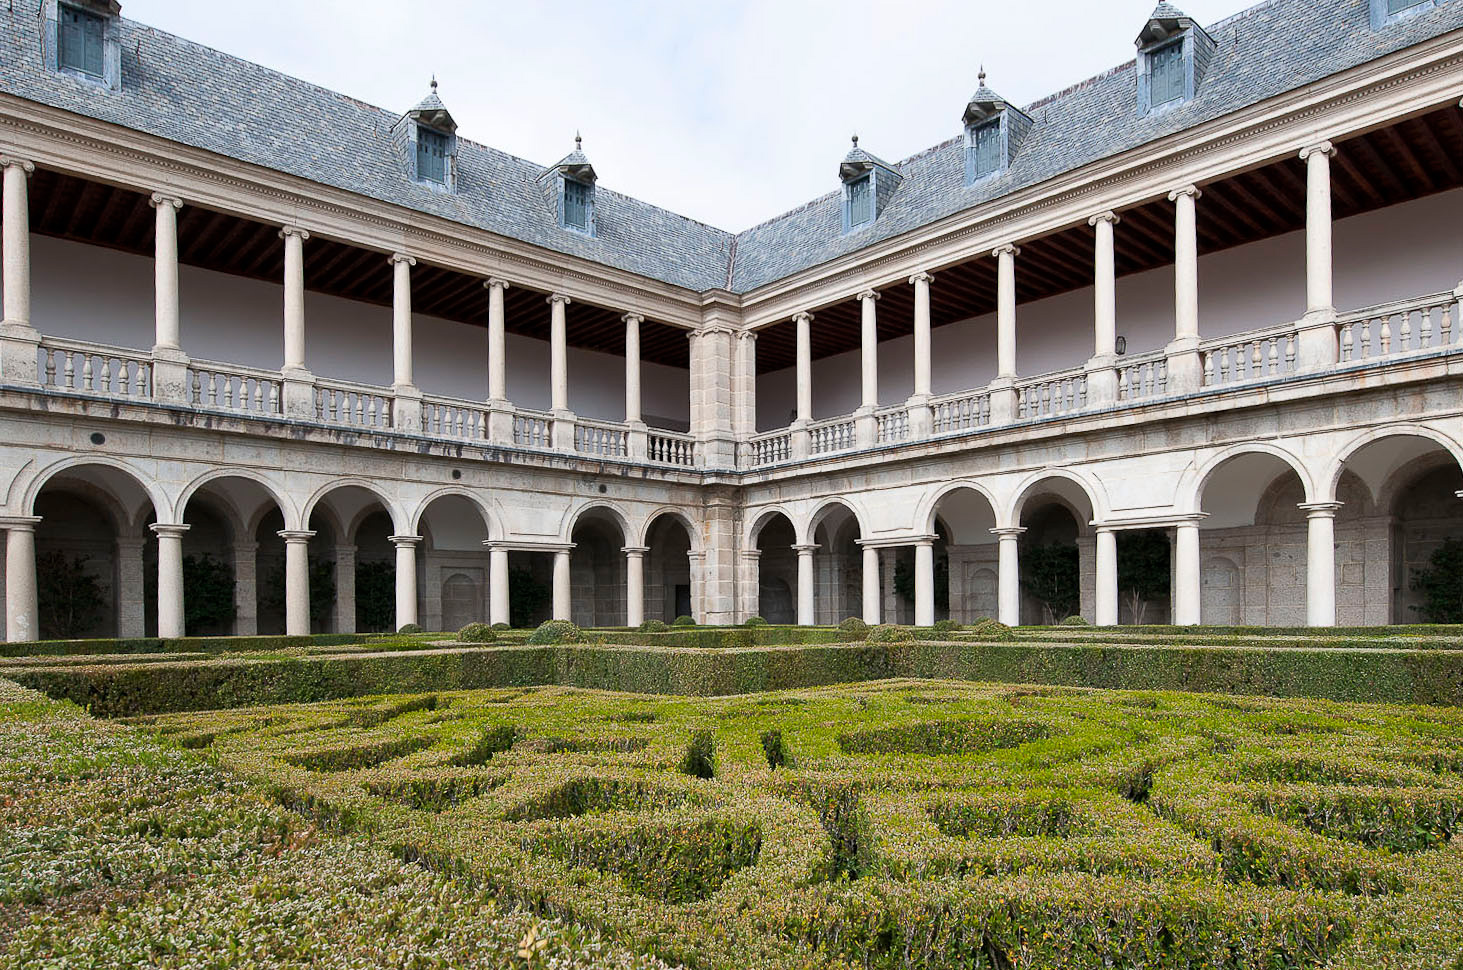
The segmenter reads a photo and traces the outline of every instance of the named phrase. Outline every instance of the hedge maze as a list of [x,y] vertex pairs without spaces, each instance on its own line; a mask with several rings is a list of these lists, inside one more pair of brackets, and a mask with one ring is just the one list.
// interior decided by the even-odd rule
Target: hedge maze
[[495,894],[672,962],[707,968],[1263,968],[1463,968],[1463,711],[1456,709],[907,679],[708,699],[616,694],[551,685],[137,717],[134,723],[264,786],[279,801],[437,873],[464,876]]

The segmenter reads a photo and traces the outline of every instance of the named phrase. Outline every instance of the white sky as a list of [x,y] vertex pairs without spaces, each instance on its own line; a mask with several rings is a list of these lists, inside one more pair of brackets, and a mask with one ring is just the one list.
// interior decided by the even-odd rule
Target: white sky
[[[1126,61],[1155,0],[1045,0],[1034,18],[1029,3],[982,0],[563,0],[430,0],[253,0],[246,4],[169,0],[125,0],[125,16],[389,109],[405,111],[425,94],[433,73],[463,136],[547,165],[568,152],[577,128],[603,185],[728,230],[740,231],[836,188],[836,167],[856,131],[863,147],[892,163],[955,135],[982,62],[994,89],[1017,105],[1029,103]],[[1206,26],[1250,5],[1250,0],[1183,0],[1180,7]]]

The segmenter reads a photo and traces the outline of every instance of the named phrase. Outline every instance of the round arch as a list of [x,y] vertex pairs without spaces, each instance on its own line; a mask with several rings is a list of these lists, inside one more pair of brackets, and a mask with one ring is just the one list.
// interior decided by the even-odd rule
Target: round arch
[[683,510],[667,506],[654,510],[645,518],[639,531],[635,537],[635,545],[643,547],[648,545],[651,533],[658,521],[665,517],[674,518],[684,527],[689,538],[692,553],[701,553],[700,527]]
[[604,501],[591,501],[570,510],[566,517],[566,524],[561,534],[561,541],[572,542],[573,534],[586,518],[601,512],[619,528],[623,542],[628,543],[634,534],[629,524],[629,516],[615,503]]
[[936,528],[936,520],[940,504],[948,496],[962,490],[966,490],[976,493],[988,504],[993,519],[998,522],[1000,505],[995,497],[985,485],[972,480],[960,480],[943,484],[928,493],[921,501],[916,517],[916,523],[921,523],[925,535],[935,534]]
[[[428,509],[438,500],[450,497],[461,497],[474,506],[482,517],[485,531],[489,540],[497,540],[502,538],[502,532],[490,509],[480,496],[468,489],[457,487],[444,487],[433,492],[423,498],[411,513],[409,534],[420,535],[420,530]],[[358,525],[359,520],[352,525]]]
[[864,514],[852,500],[841,497],[824,500],[816,506],[807,519],[802,529],[796,532],[801,543],[812,544],[818,526],[837,508],[845,509],[852,517],[858,528],[860,537],[869,538],[869,533],[866,527]]
[[[58,476],[72,469],[97,466],[109,468],[121,473],[129,479],[151,503],[153,515],[160,519],[166,514],[171,514],[173,507],[164,491],[155,484],[151,484],[138,468],[127,462],[108,456],[78,456],[59,460],[39,470],[26,488],[22,505],[24,515],[33,515],[36,500],[42,490]],[[143,509],[138,522],[128,521],[125,515],[122,521],[128,527],[140,527],[145,520],[147,510]]]
[[[175,509],[176,520],[181,522],[190,501],[199,490],[212,482],[233,478],[245,480],[258,485],[275,504],[281,512],[288,528],[297,528],[292,522],[308,521],[308,516],[302,519],[296,516],[297,510],[284,491],[266,476],[249,469],[223,468],[208,471],[190,481],[180,494]],[[255,516],[256,521],[249,524],[251,528],[257,527],[259,516]]]
[[[1021,482],[1010,505],[1007,509],[1003,520],[998,516],[997,526],[1001,528],[1019,526],[1026,504],[1043,483],[1058,479],[1072,483],[1084,496],[1091,511],[1093,519],[1102,520],[1108,517],[1108,505],[1104,492],[1096,481],[1069,469],[1059,468],[1050,468],[1033,473]],[[1078,514],[1079,526],[1086,526]]]
[[397,503],[375,483],[358,477],[333,480],[315,490],[300,509],[297,521],[307,527],[309,520],[317,505],[331,493],[340,489],[354,487],[368,492],[378,500],[391,518],[393,529],[400,530],[408,520]]
[[746,518],[746,524],[743,540],[742,549],[756,549],[760,534],[773,519],[779,516],[786,520],[792,533],[797,536],[797,529],[793,515],[783,506],[778,505],[765,508]]
[[1175,504],[1183,515],[1200,513],[1204,491],[1215,472],[1232,459],[1248,455],[1268,455],[1285,463],[1298,477],[1308,501],[1315,501],[1315,486],[1309,470],[1298,456],[1284,448],[1270,442],[1252,442],[1229,447],[1212,456],[1201,466],[1192,465],[1179,484],[1178,499]]
[[1416,438],[1425,439],[1444,449],[1459,466],[1463,469],[1463,446],[1446,434],[1425,426],[1413,424],[1399,424],[1373,429],[1354,438],[1346,445],[1337,451],[1319,480],[1326,490],[1315,501],[1333,501],[1342,475],[1346,469],[1347,463],[1366,447],[1390,438]]

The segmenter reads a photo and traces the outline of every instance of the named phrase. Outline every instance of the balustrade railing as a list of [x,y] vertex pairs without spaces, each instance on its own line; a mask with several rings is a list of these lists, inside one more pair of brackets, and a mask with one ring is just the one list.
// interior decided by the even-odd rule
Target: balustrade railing
[[1340,361],[1344,364],[1393,355],[1456,347],[1463,343],[1463,327],[1459,326],[1459,302],[1457,296],[1450,292],[1422,298],[1366,308],[1342,315],[1338,321]]
[[1202,343],[1200,348],[1203,364],[1203,383],[1205,387],[1241,383],[1294,374],[1298,367],[1298,326],[1293,323],[1282,326]]
[[984,391],[976,392],[966,392],[934,398],[931,402],[932,416],[932,432],[938,435],[990,425],[990,394]]
[[1049,417],[1068,413],[1085,408],[1087,399],[1087,378],[1083,371],[1061,373],[1017,385],[1017,417],[1025,419]]
[[282,409],[282,386],[280,377],[277,373],[203,361],[192,361],[187,372],[187,390],[189,403],[196,407],[263,416],[278,415]]
[[691,435],[674,432],[651,430],[648,435],[648,461],[682,467],[692,467],[695,463],[695,440]]
[[750,441],[751,459],[753,465],[757,467],[785,462],[792,459],[791,439],[793,434],[788,429],[754,436]]
[[489,436],[489,411],[484,405],[470,401],[431,396],[422,399],[422,433],[428,436],[450,438],[469,441],[483,441]]
[[356,428],[385,430],[392,426],[392,398],[374,387],[346,382],[318,380],[315,389],[316,419],[324,423]]
[[1167,362],[1165,357],[1160,354],[1154,354],[1122,362],[1118,368],[1118,396],[1120,401],[1131,401],[1162,396],[1167,393]]
[[810,451],[813,456],[851,449],[856,446],[856,422],[851,418],[841,418],[810,425],[811,443]]
[[878,444],[890,444],[905,441],[910,437],[910,428],[908,408],[901,406],[876,413],[877,440]]
[[587,421],[581,418],[577,420],[574,429],[574,442],[576,452],[595,456],[619,458],[624,457],[628,454],[628,432],[626,428],[612,424]]
[[553,419],[549,414],[519,409],[514,415],[513,426],[514,444],[521,447],[543,449],[552,448]]
[[38,366],[43,386],[85,394],[122,398],[150,399],[152,395],[152,366],[150,354],[143,352],[47,337],[42,339],[38,349]]

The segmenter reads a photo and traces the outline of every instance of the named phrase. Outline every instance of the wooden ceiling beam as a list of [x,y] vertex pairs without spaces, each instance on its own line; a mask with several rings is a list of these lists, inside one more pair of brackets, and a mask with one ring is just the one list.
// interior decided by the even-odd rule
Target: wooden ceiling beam
[[1397,125],[1383,130],[1383,135],[1394,151],[1402,158],[1403,162],[1413,175],[1426,189],[1427,194],[1437,191],[1438,187],[1434,180],[1412,150],[1405,139],[1399,137]]
[[[1420,139],[1446,173],[1449,187],[1455,187],[1463,183],[1463,174],[1453,160],[1451,154],[1442,145],[1433,124],[1435,117],[1431,115],[1414,120],[1413,125]],[[1453,109],[1442,113],[1450,117],[1457,113]]]

